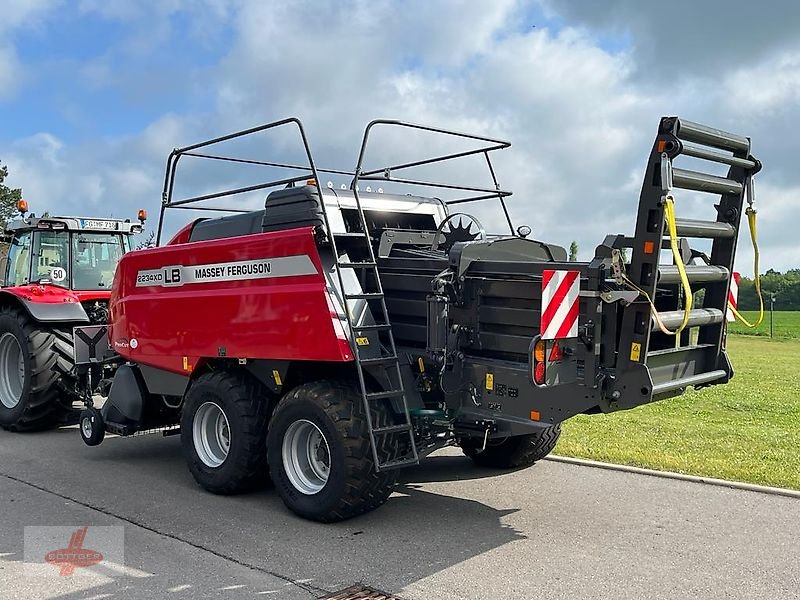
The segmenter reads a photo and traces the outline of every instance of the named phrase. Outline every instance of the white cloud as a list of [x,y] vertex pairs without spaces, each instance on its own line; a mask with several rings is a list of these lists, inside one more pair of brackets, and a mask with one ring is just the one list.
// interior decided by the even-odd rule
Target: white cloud
[[10,100],[15,96],[20,86],[21,70],[22,70],[13,47],[7,46],[0,46],[0,101]]
[[[567,23],[559,29],[533,22],[530,28],[522,2],[430,2],[400,5],[386,0],[335,2],[288,1],[236,3],[210,0],[191,10],[191,28],[200,34],[215,23],[232,29],[232,46],[191,93],[213,100],[213,109],[205,113],[178,113],[165,106],[163,114],[138,134],[115,140],[96,140],[52,151],[60,163],[53,171],[43,145],[16,145],[12,174],[18,186],[33,178],[42,198],[62,198],[72,211],[87,212],[82,199],[106,199],[90,208],[130,212],[142,205],[156,213],[165,157],[172,148],[235,129],[291,115],[303,118],[319,163],[352,169],[363,124],[376,117],[399,118],[510,139],[515,146],[499,154],[496,167],[502,184],[516,192],[509,204],[516,221],[530,223],[537,237],[567,246],[573,238],[579,242],[582,258],[588,258],[607,233],[631,234],[646,158],[661,115],[675,114],[753,136],[755,147],[765,162],[760,188],[763,265],[786,268],[800,264],[788,224],[797,221],[796,202],[800,179],[793,163],[800,147],[791,132],[800,118],[800,61],[787,27],[775,25],[775,36],[767,41],[762,27],[748,29],[765,48],[749,55],[716,29],[708,34],[709,50],[693,62],[680,42],[682,30],[693,45],[704,28],[703,19],[666,32],[661,12],[621,0],[609,3],[609,11],[575,11],[573,6],[554,0],[545,5]],[[81,9],[123,21],[147,22],[155,33],[162,30],[176,11],[189,10],[189,4],[179,0],[156,4],[83,1]],[[712,205],[687,194],[678,196],[681,216],[713,218]],[[111,62],[85,69],[86,80],[103,86],[110,75],[125,80]],[[389,144],[382,158],[392,151],[431,153],[438,145],[412,137],[413,142]],[[475,212],[497,230],[503,219],[496,209],[475,205]],[[479,172],[471,165],[459,172],[443,168],[444,176],[475,178]],[[603,35],[630,35],[630,43],[609,44]],[[720,70],[718,59],[728,51],[736,64]],[[724,22],[748,28],[746,12]],[[199,186],[209,186],[212,173],[197,172]],[[740,263],[745,273],[749,259],[743,237]],[[671,42],[678,44],[673,54],[662,51]],[[60,180],[74,180],[80,193]],[[156,34],[151,51],[160,51]],[[650,34],[652,47],[643,47]]]
[[6,33],[20,27],[27,26],[35,26],[40,24],[45,16],[52,12],[53,9],[62,3],[62,0],[4,0],[2,10],[2,19],[0,19],[0,33]]

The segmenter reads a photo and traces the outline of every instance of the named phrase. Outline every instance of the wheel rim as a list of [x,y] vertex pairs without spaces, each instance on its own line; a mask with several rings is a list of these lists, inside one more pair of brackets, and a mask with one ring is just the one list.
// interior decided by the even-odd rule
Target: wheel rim
[[12,409],[18,405],[21,399],[25,381],[25,369],[24,356],[19,342],[14,334],[7,332],[0,337],[0,401],[5,408]]
[[193,439],[196,452],[201,461],[208,467],[215,468],[223,464],[228,455],[230,447],[230,428],[226,415],[219,405],[213,402],[206,402],[200,406],[195,415],[193,423]]
[[282,458],[284,469],[288,478],[295,489],[304,495],[314,495],[323,489],[327,482],[330,474],[330,452],[327,440],[317,425],[307,420],[297,420],[287,430],[282,442]]
[[91,417],[85,416],[81,421],[81,431],[85,438],[89,439],[92,435],[92,424]]

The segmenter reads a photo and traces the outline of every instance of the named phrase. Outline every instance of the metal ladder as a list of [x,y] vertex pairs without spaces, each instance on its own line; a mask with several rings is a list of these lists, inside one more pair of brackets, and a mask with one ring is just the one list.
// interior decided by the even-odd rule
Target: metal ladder
[[[678,341],[661,333],[651,316],[649,305],[640,299],[624,310],[618,367],[625,369],[632,363],[643,361],[652,372],[660,368],[665,375],[670,369],[682,372],[680,377],[665,377],[658,382],[654,376],[653,394],[669,393],[689,386],[728,380],[733,373],[723,350],[727,302],[745,196],[752,193],[752,177],[761,167],[761,163],[750,155],[750,139],[674,117],[662,118],[650,158],[641,194],[632,256],[628,270],[629,278],[654,299],[659,316],[666,326],[674,329],[682,322],[684,313],[677,302],[680,277],[676,266],[659,264],[660,249],[669,247],[665,231],[663,196],[674,188],[719,195],[716,221],[676,218],[678,238],[712,239],[712,248],[705,264],[685,264],[687,278],[694,289],[706,289],[702,308],[692,308],[686,328]],[[672,160],[682,155],[729,166],[726,177],[672,167]],[[657,299],[657,290],[673,290],[671,299]],[[689,332],[690,327],[699,327],[697,341],[693,345]]]
[[[376,470],[382,471],[419,464],[419,459],[396,347],[380,278],[375,254],[365,216],[359,196],[357,186],[353,184],[352,188],[362,232],[331,233],[331,244],[340,284],[361,393]],[[372,411],[375,403],[394,399],[402,403],[401,422],[387,426],[375,427],[372,416]],[[368,391],[365,375],[365,368],[384,367],[391,387],[383,391]],[[355,323],[348,304],[348,300],[364,300],[371,311],[376,324],[359,325]],[[337,240],[350,244],[354,242],[364,245],[361,249],[367,258],[357,262],[343,262],[337,247]],[[362,292],[349,294],[345,289],[341,269],[352,269],[361,274]],[[361,350],[365,333],[376,332],[379,342],[380,357],[364,357]],[[382,447],[381,441],[387,436],[396,436],[396,446],[386,460],[378,450]],[[407,444],[403,444],[403,436],[407,436]]]

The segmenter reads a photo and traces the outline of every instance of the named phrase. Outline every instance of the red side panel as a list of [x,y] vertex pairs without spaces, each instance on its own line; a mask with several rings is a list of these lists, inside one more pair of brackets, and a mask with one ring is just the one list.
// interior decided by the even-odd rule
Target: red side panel
[[3,288],[3,291],[25,299],[26,301],[43,304],[79,303],[79,302],[99,300],[108,300],[111,291],[73,291],[58,286],[45,284],[32,284],[27,285]]
[[166,246],[126,254],[119,264],[112,294],[110,340],[115,350],[128,359],[174,372],[190,372],[199,359],[219,357],[325,361],[352,360],[349,344],[345,339],[329,300],[326,281],[313,234],[313,228],[306,228]]

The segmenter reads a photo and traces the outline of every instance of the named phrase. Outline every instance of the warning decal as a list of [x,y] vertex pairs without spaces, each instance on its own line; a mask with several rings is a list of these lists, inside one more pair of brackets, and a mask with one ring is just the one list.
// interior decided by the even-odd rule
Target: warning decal
[[728,305],[726,312],[726,318],[729,323],[735,321],[735,316],[731,308],[738,309],[738,289],[740,277],[740,273],[734,271],[732,274],[728,296]]
[[139,271],[137,275],[136,287],[154,286],[173,287],[189,284],[211,283],[317,274],[317,270],[308,255],[292,256],[187,266],[178,265]]
[[544,270],[542,278],[542,308],[540,328],[542,339],[554,339],[578,337],[579,296],[580,286],[580,272],[563,270]]

